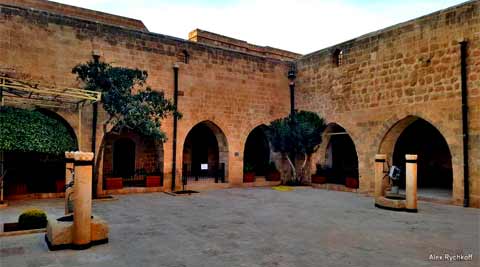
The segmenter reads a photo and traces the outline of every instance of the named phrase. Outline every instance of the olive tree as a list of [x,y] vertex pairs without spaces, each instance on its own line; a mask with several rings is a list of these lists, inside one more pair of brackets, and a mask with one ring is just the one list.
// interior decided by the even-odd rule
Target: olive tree
[[[322,141],[322,134],[326,127],[325,120],[313,112],[303,111],[298,111],[286,117],[272,121],[268,127],[267,131],[267,135],[274,151],[281,154],[288,162],[291,168],[292,174],[292,180],[297,184],[301,184],[305,176],[305,169],[307,162],[313,153],[317,151]],[[295,164],[295,158],[298,154],[303,156],[303,164]]]
[[140,134],[165,142],[166,140],[166,135],[161,129],[161,121],[169,115],[175,114],[180,116],[172,102],[168,99],[166,99],[163,91],[155,91],[146,85],[146,81],[148,77],[148,72],[141,70],[122,67],[116,67],[104,62],[94,59],[84,64],[80,64],[73,68],[72,73],[77,75],[77,78],[83,82],[86,90],[102,91],[102,101],[103,107],[108,115],[107,119],[103,124],[105,134],[108,128],[114,128],[118,131],[124,128],[136,131]]

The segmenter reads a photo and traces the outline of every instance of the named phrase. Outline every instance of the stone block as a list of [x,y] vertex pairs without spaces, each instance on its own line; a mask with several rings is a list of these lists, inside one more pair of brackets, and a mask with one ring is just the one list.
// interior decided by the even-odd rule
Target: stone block
[[72,234],[73,222],[62,222],[55,220],[48,220],[47,226],[47,230],[46,239],[47,237],[49,243],[49,247],[52,246],[63,246],[68,245],[72,243]]

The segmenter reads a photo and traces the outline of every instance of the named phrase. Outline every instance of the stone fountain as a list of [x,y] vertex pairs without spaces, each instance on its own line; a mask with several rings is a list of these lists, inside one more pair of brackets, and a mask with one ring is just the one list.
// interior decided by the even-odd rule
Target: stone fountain
[[[66,165],[66,185],[65,208],[65,217],[54,220],[49,220],[47,226],[47,233],[45,238],[50,250],[69,249],[86,249],[94,245],[103,244],[108,242],[108,234],[109,230],[108,225],[105,221],[96,216],[92,216],[92,173],[94,154],[85,152],[66,152],[65,155],[67,160]],[[73,200],[73,215],[72,212],[72,198]]]

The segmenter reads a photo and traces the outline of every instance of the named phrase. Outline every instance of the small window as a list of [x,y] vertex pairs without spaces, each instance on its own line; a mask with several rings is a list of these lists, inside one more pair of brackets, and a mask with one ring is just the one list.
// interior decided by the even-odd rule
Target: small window
[[177,54],[177,61],[180,62],[187,64],[189,63],[189,55],[187,51],[185,50],[183,50]]
[[333,62],[337,67],[343,65],[345,63],[345,59],[344,57],[345,55],[344,50],[338,49],[336,49],[333,56]]

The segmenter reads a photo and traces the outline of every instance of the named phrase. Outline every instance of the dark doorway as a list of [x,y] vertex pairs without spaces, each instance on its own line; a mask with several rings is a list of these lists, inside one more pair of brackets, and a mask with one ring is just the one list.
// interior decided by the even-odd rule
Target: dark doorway
[[128,138],[123,138],[115,141],[113,147],[113,174],[118,177],[126,178],[133,177],[135,173],[135,151],[136,147],[135,142]]
[[182,168],[184,180],[196,180],[194,181],[215,179],[215,182],[224,181],[225,177],[225,161],[228,154],[226,150],[226,142],[223,134],[217,126],[210,122],[202,122],[193,127],[187,136],[184,144],[183,155],[183,168]]
[[326,152],[326,164],[330,169],[331,176],[327,178],[329,183],[340,184],[346,184],[346,179],[349,178],[358,180],[359,176],[358,165],[358,156],[353,141],[344,128],[336,124],[331,124],[327,130],[327,134],[329,141]]
[[447,142],[438,130],[433,125],[422,119],[417,119],[408,126],[400,135],[395,145],[393,156],[393,164],[401,168],[402,172],[400,183],[401,188],[405,188],[405,154],[414,154],[418,155],[417,177],[417,184],[419,191],[422,189],[441,189],[435,192],[443,194],[447,197],[451,197],[451,193],[453,182],[452,160],[449,148]]
[[269,143],[265,134],[262,126],[259,126],[252,131],[247,138],[245,146],[244,155],[244,166],[251,166],[256,176],[265,176],[267,172],[269,161],[270,163],[270,150]]

